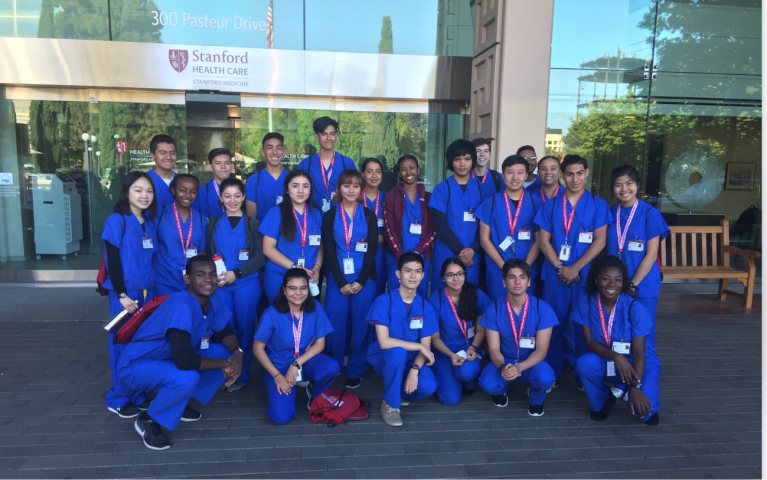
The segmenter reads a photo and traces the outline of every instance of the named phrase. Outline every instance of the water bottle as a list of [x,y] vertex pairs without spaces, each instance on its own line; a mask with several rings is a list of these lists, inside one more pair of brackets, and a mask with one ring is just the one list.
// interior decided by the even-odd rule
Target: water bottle
[[216,266],[217,274],[219,277],[224,273],[228,270],[227,269],[224,263],[223,259],[220,255],[216,255],[212,258]]

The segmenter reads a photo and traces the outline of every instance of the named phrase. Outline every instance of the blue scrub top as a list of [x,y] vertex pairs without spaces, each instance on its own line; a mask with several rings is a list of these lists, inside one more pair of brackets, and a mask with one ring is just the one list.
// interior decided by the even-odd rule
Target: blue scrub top
[[[565,236],[564,221],[562,209],[562,205],[567,189],[562,188],[557,196],[544,204],[539,210],[534,222],[543,230],[551,234],[551,244],[558,256],[562,245],[566,242],[571,248],[570,259],[561,263],[567,266],[572,265],[585,254],[591,244],[578,242],[579,232],[593,232],[606,225],[611,223],[609,207],[606,201],[585,190],[577,203],[575,215],[567,239]],[[564,285],[557,275],[556,267],[548,261],[544,261],[542,276],[543,281]],[[585,286],[590,263],[582,268],[580,272],[580,281],[577,285]],[[573,208],[568,200],[566,201],[566,213],[568,220]]]
[[[273,208],[266,215],[263,222],[259,225],[259,231],[262,235],[270,237],[277,240],[276,249],[291,261],[297,263],[302,251],[301,246],[301,238],[299,229],[297,223],[295,239],[289,243],[285,238],[280,235],[281,216],[281,212],[280,208]],[[318,209],[311,207],[307,205],[308,214],[307,225],[308,232],[304,255],[306,259],[306,267],[310,269],[316,264],[320,246],[310,246],[310,236],[321,236],[322,214]],[[268,259],[265,268],[283,276],[287,270]],[[303,214],[297,214],[302,229],[303,227]]]
[[[408,342],[419,343],[422,338],[428,337],[439,331],[439,323],[435,312],[432,306],[417,294],[412,302],[409,315],[398,289],[380,296],[375,300],[369,311],[367,318],[370,324],[385,326],[389,328],[389,337]],[[417,316],[423,317],[423,325],[421,329],[410,329],[410,319]],[[377,339],[369,349],[369,356],[379,354],[382,350]],[[418,352],[410,350],[407,354],[407,363],[412,363],[415,359]]]
[[[476,214],[481,204],[481,189],[479,180],[469,178],[465,194],[453,176],[448,179],[438,184],[434,189],[429,203],[429,207],[446,214],[449,226],[455,233],[464,248],[470,247],[478,231],[479,221],[471,222],[464,221],[464,213],[470,211]],[[452,252],[447,249],[437,236],[436,248],[447,250],[442,255],[453,256]],[[448,189],[450,189],[450,197],[448,205]]]
[[[506,307],[507,295],[496,300],[493,305],[487,308],[479,324],[489,330],[498,332],[500,336],[500,349],[504,358],[516,364],[525,360],[534,352],[535,348],[521,348],[518,353],[516,343],[514,339],[507,308]],[[537,332],[556,326],[559,322],[552,308],[544,301],[528,295],[529,300],[528,311],[522,337],[535,337]],[[522,309],[519,316],[511,309],[518,334],[521,324]]]
[[[106,219],[101,239],[108,242],[120,250],[120,258],[122,266],[125,288],[129,291],[155,288],[155,275],[152,265],[153,254],[158,249],[158,242],[154,224],[144,216],[144,228],[134,215],[123,215],[114,213]],[[143,246],[143,241],[145,237],[151,238],[153,248],[147,250]],[[106,290],[115,290],[110,277],[103,284]],[[104,246],[104,256],[105,268],[109,271],[108,260]]]
[[[377,197],[379,205],[378,211],[376,215],[377,219],[383,220],[384,202],[385,193],[379,190]],[[375,208],[376,201],[374,200],[371,201],[365,194],[366,205],[370,210],[376,213]],[[384,226],[379,226],[378,231],[380,235],[384,235]],[[379,252],[383,250],[382,245],[380,249],[379,247]],[[384,225],[380,222],[379,223],[380,225]],[[364,196],[364,190],[363,193]]]
[[172,204],[175,200],[169,190],[169,184],[166,184],[164,179],[157,174],[153,169],[147,172],[152,179],[154,186],[154,190],[157,201],[158,209],[163,206]]
[[534,174],[534,179],[530,184],[523,188],[525,188],[525,189],[538,187],[541,184],[540,179],[538,175]]
[[[270,306],[263,314],[254,338],[266,345],[265,351],[273,365],[280,370],[290,365],[295,358],[294,354],[295,342],[291,323],[298,327],[298,319],[293,320],[290,312],[282,314],[278,313],[274,306]],[[324,337],[333,331],[331,324],[323,308],[319,302],[315,302],[316,308],[313,313],[304,313],[299,349],[300,357],[316,340]]]
[[257,218],[262,224],[268,212],[275,206],[278,205],[278,197],[282,197],[284,190],[284,182],[289,172],[284,168],[276,181],[269,172],[264,169],[248,177],[246,184],[246,191],[245,195],[246,199],[256,204],[257,208]]
[[[222,214],[215,227],[214,237],[216,249],[216,253],[221,256],[228,271],[233,271],[249,260],[239,260],[239,254],[241,250],[249,250],[247,242],[247,234],[245,228],[245,215],[241,216],[240,221],[233,229],[226,214]],[[237,282],[244,279],[236,279]]]
[[[346,169],[358,170],[352,159],[335,152],[332,171],[329,180],[329,188],[326,190],[321,171],[322,163],[319,158],[319,154],[315,154],[301,162],[297,168],[307,171],[310,175],[312,179],[312,190],[315,202],[318,208],[322,208],[323,199],[331,200],[336,190],[339,177],[342,172]],[[327,179],[328,170],[325,171]]]
[[198,195],[192,206],[206,218],[214,218],[225,212],[225,209],[219,203],[220,197],[216,190],[217,185],[220,189],[220,184],[213,179],[203,185],[201,185],[198,191]]
[[[525,192],[521,198],[522,208],[515,228],[513,233],[514,249],[510,245],[504,252],[499,246],[510,234],[510,225],[504,199],[507,194],[503,191],[488,199],[483,202],[478,213],[478,217],[482,223],[490,227],[491,239],[504,262],[513,258],[525,260],[535,241],[535,233],[538,229],[534,221],[537,212],[542,208],[543,204],[535,196]],[[524,240],[519,238],[519,230],[530,230],[530,240]],[[509,204],[512,222],[517,210],[509,198]]]
[[482,201],[506,189],[503,181],[503,177],[498,172],[499,180],[499,184],[497,189],[493,177],[493,170],[487,169],[483,183],[482,178],[476,176],[473,170],[470,175],[472,179],[477,179],[480,184],[481,195]]
[[[160,213],[153,223],[156,230],[158,248],[156,248],[152,263],[157,283],[170,287],[177,291],[185,291],[187,287],[183,280],[183,272],[187,261],[185,249],[181,241],[173,209],[173,204],[160,209]],[[188,248],[196,248],[198,254],[206,251],[206,241],[207,221],[201,212],[192,209],[189,218],[185,223],[179,214],[184,244],[186,243],[191,223],[192,226],[192,237]]]
[[[630,283],[646,253],[647,241],[657,236],[661,242],[671,231],[659,211],[642,200],[636,199],[639,204],[630,225],[621,258],[628,268],[629,278],[624,280]],[[654,262],[651,269],[639,285],[635,292],[635,298],[650,298],[659,296],[661,282],[660,271],[656,262]],[[617,223],[617,212],[619,204],[611,207],[611,224],[607,229],[606,249],[609,255],[619,256],[618,236],[616,227]],[[631,208],[621,208],[621,226],[622,234],[631,212]],[[643,242],[642,246],[643,251],[629,251],[629,241],[639,240]]]
[[[453,313],[446,295],[444,287],[430,296],[428,301],[438,313],[440,338],[451,351],[455,353],[466,348],[473,343],[474,336],[469,337],[468,341],[461,330]],[[492,304],[492,300],[481,290],[477,290],[479,315],[483,315],[488,306]],[[476,319],[471,319],[466,321],[467,333],[469,328],[475,327]]]
[[416,191],[416,198],[415,203],[411,203],[409,196],[405,193],[405,208],[402,223],[402,243],[403,253],[412,252],[420,246],[420,240],[421,234],[410,234],[410,228],[411,224],[419,224],[423,226],[421,200]]
[[[649,336],[653,322],[643,305],[626,294],[621,294],[615,306],[616,310],[612,331],[610,336],[612,341],[625,342],[630,343],[632,337],[646,337],[645,354],[656,354],[656,349]],[[610,348],[605,342],[600,320],[597,302],[598,294],[582,296],[570,316],[570,320],[578,324],[589,328],[593,340]],[[605,326],[609,323],[610,312],[604,310]],[[631,353],[626,357],[631,358]]]
[[200,349],[202,338],[221,331],[227,326],[232,314],[224,302],[214,297],[210,297],[207,306],[207,319],[203,314],[201,304],[187,291],[172,293],[139,328],[136,332],[131,343],[126,344],[119,362],[119,369],[129,368],[132,363],[142,360],[156,360],[173,361],[171,346],[167,337],[167,331],[174,328],[188,332],[191,336],[191,345],[198,354],[205,356],[206,349]]
[[[365,207],[358,204],[354,214],[353,226],[351,223],[351,218],[340,203],[336,209],[336,214],[334,218],[333,238],[336,243],[336,254],[338,259],[339,265],[343,266],[344,259],[349,258],[353,259],[354,264],[355,274],[361,272],[365,252],[356,252],[356,242],[368,242],[368,229],[365,214]],[[342,222],[341,215],[346,217],[347,226],[352,227],[352,232],[348,251],[344,237],[344,227]]]
[[[528,192],[534,196],[542,203],[546,203],[550,199],[546,197],[545,193],[541,194],[541,184],[540,183],[536,184],[533,184],[524,189]],[[557,194],[566,188],[559,185],[559,190],[554,190]]]

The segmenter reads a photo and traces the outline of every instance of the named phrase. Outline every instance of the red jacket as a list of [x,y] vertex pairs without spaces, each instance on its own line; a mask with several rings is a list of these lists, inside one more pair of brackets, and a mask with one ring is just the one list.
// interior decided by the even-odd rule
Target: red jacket
[[[405,192],[403,184],[397,184],[384,198],[384,216],[385,232],[384,239],[385,251],[398,259],[404,253],[402,249],[402,232],[405,207]],[[423,255],[426,261],[431,260],[432,256],[432,248],[436,235],[428,207],[431,193],[426,192],[424,184],[417,184],[417,193],[421,203],[422,229],[419,248],[414,249],[416,253]]]

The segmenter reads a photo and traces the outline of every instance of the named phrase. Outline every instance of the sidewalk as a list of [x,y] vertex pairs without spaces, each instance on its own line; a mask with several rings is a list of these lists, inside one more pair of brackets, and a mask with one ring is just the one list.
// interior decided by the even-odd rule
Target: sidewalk
[[[144,447],[131,422],[106,411],[103,398],[110,385],[106,333],[100,328],[108,313],[107,302],[90,288],[34,288],[2,286],[0,296],[4,307],[0,322],[6,332],[0,340],[0,478],[228,477],[233,478],[430,478],[442,477],[631,478],[761,478],[761,320],[759,315],[693,315],[658,318],[657,348],[662,364],[660,426],[643,426],[619,401],[606,423],[591,422],[584,393],[578,391],[571,375],[564,373],[560,386],[548,396],[543,418],[528,417],[525,387],[517,384],[510,389],[510,406],[496,409],[481,391],[451,408],[431,398],[403,408],[404,427],[397,429],[386,426],[380,419],[382,381],[371,371],[356,394],[371,400],[371,419],[330,428],[309,422],[303,392],[298,393],[298,416],[289,425],[277,427],[267,418],[262,369],[254,366],[254,381],[238,394],[218,394],[209,406],[200,406],[204,419],[169,433],[175,445],[169,452],[153,452]],[[343,374],[333,386],[342,388]]]

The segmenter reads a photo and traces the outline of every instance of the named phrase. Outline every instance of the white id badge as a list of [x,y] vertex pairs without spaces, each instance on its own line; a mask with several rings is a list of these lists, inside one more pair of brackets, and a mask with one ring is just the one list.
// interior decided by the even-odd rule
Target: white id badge
[[187,249],[186,250],[186,257],[187,259],[197,256],[198,252],[197,248],[189,248]]
[[377,226],[380,228],[384,227],[384,220],[383,218],[379,218],[378,220],[377,218]]
[[529,230],[519,230],[518,233],[518,239],[522,241],[523,240],[531,240],[532,236],[531,231]]
[[628,241],[628,251],[643,252],[644,250],[644,242],[642,241],[637,240],[631,241],[632,240]]
[[366,242],[356,242],[355,249],[356,252],[367,252],[368,248],[368,243]]
[[474,337],[475,335],[475,328],[474,326],[470,326],[467,330],[467,337],[470,339]]
[[300,369],[297,369],[296,378],[296,382],[298,382],[302,381],[302,369],[298,368]]
[[309,235],[309,245],[312,246],[319,246],[320,244],[321,239],[321,235]]
[[579,243],[590,244],[593,242],[593,233],[591,232],[580,232],[579,234],[578,241]]
[[347,259],[343,259],[343,266],[344,274],[354,274],[355,272],[353,259],[349,258],[345,258]]
[[474,213],[472,212],[464,212],[464,219],[463,217],[464,222],[476,222],[476,217]]
[[325,212],[329,211],[330,207],[330,201],[326,198],[322,200],[322,211]]
[[613,342],[612,349],[614,352],[622,354],[630,354],[630,350],[631,344],[627,342]]
[[411,224],[409,230],[409,234],[421,235],[422,231],[422,225],[418,224]]
[[299,257],[297,262],[296,263],[298,267],[305,268],[306,262],[306,258],[304,257]]
[[509,236],[507,236],[504,241],[500,244],[499,243],[499,248],[503,251],[505,251],[514,243],[513,239]]
[[423,325],[423,317],[419,316],[417,316],[410,319],[410,329],[412,330],[417,329],[421,329]]
[[568,261],[570,256],[571,247],[568,245],[562,245],[559,254],[559,260],[564,261]]
[[249,251],[247,250],[240,250],[239,253],[238,260],[241,261],[248,261],[249,259]]
[[281,204],[283,200],[283,196],[278,195],[277,197],[276,195],[276,205],[277,205]]
[[208,349],[209,347],[209,337],[206,336],[201,339],[201,344],[200,348],[203,349]]
[[607,364],[607,373],[606,371],[607,376],[614,376],[616,375],[615,368],[615,362],[611,361],[608,361]]
[[535,338],[533,337],[522,337],[520,340],[520,348],[533,349],[535,348]]
[[467,354],[465,350],[460,350],[462,351],[456,352],[456,355],[464,359],[468,358],[467,357]]
[[143,239],[142,237],[142,244],[144,249],[153,249],[153,245],[152,238],[148,237],[144,237]]

